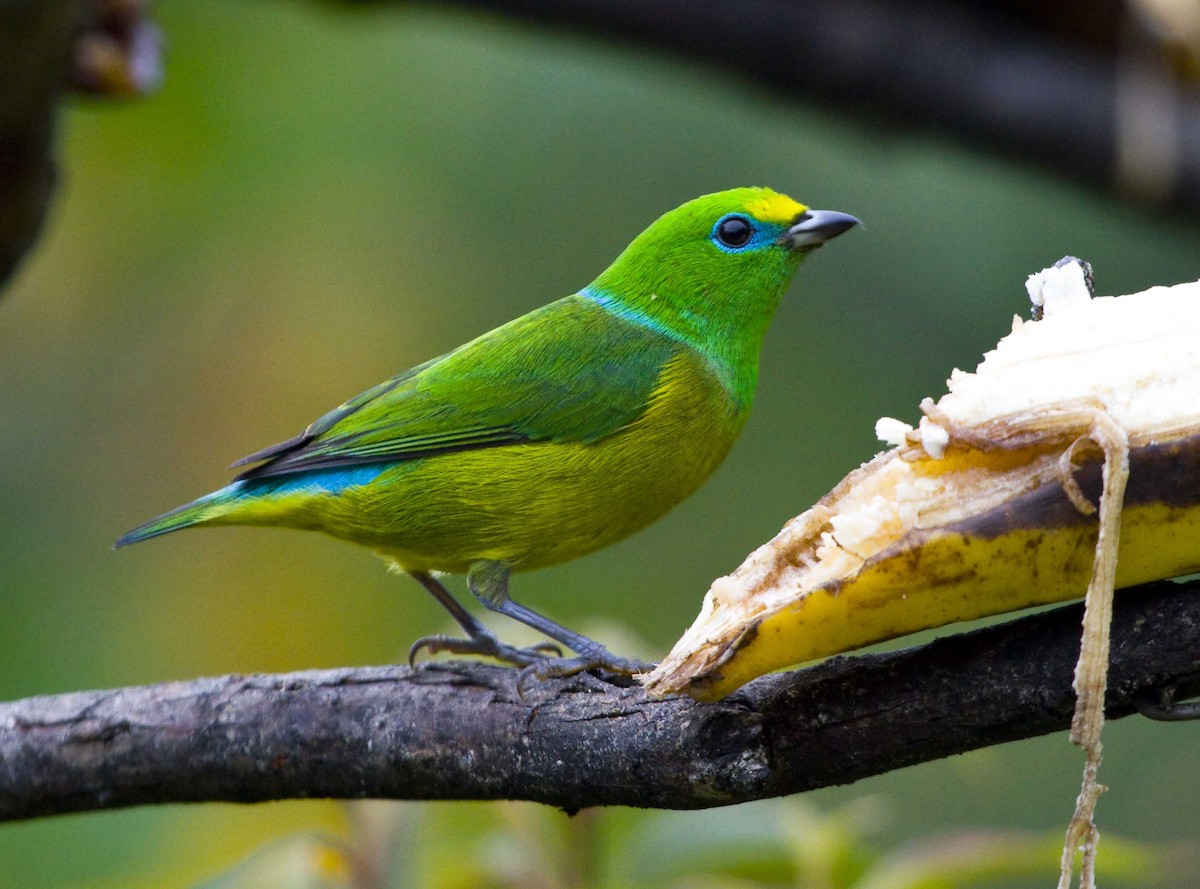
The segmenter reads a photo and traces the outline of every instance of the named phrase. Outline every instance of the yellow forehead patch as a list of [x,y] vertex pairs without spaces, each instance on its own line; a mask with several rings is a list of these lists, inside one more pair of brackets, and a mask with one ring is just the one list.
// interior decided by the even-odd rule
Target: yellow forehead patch
[[807,207],[785,195],[767,190],[763,197],[745,203],[745,211],[764,223],[789,224],[800,214],[806,211]]

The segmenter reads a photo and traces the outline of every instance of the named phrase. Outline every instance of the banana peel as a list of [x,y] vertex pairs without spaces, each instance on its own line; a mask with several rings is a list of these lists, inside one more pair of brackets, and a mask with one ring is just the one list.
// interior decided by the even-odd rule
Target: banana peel
[[1102,427],[1126,443],[1129,482],[1120,514],[1115,586],[1125,586],[1200,571],[1200,281],[1118,297],[1091,297],[1082,265],[1072,262],[1031,277],[1030,289],[1042,305],[1040,321],[1013,319],[1013,328],[972,374],[955,370],[940,401],[925,400],[917,429],[884,417],[875,430],[894,447],[852,472],[816,505],[793,520],[731,574],[714,582],[693,625],[643,683],[652,695],[685,693],[701,700],[716,700],[763,673],[925,629],[1083,596],[1093,575],[1105,458]]
[[922,630],[1084,596],[1083,641],[1073,683],[1077,697],[1070,738],[1087,753],[1083,781],[1064,845],[1059,888],[1069,889],[1077,851],[1082,851],[1081,887],[1094,887],[1097,831],[1092,816],[1103,786],[1098,783],[1113,590],[1117,588],[1200,571],[1200,281],[1119,297],[1093,297],[1090,265],[1069,257],[1028,280],[1034,320],[1013,319],[1012,329],[970,374],[955,369],[942,399],[924,399],[917,428],[886,417],[877,422],[876,433],[893,447],[854,471],[813,507],[794,519],[731,574],[713,582],[697,619],[659,666],[641,679],[651,696],[685,693],[701,700],[716,700],[766,672]]

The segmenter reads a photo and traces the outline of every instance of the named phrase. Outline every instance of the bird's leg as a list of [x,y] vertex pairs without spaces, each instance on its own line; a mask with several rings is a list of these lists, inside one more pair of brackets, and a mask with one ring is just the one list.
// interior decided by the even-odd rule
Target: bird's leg
[[521,649],[502,643],[453,597],[443,584],[430,574],[423,572],[409,572],[449,613],[466,634],[467,638],[457,638],[438,634],[423,637],[415,641],[410,648],[408,659],[411,666],[422,649],[432,654],[445,651],[457,654],[476,654],[489,656],[524,668],[547,658],[552,654],[561,656],[561,651],[557,646],[547,643]]
[[626,658],[614,654],[600,643],[568,629],[511,599],[508,592],[509,568],[498,562],[482,561],[472,564],[468,574],[468,587],[485,607],[525,624],[576,652],[577,658],[545,658],[526,665],[518,679],[519,686],[532,677],[539,680],[573,675],[585,671],[599,669],[618,675],[629,676],[650,671],[654,665],[639,660]]

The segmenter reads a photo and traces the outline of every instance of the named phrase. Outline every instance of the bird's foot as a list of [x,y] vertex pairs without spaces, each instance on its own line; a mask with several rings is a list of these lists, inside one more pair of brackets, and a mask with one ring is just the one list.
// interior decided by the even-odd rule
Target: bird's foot
[[489,657],[524,668],[536,666],[538,662],[562,660],[562,649],[554,643],[544,642],[521,649],[501,642],[494,636],[486,632],[466,638],[453,637],[440,634],[430,635],[417,639],[410,648],[408,655],[409,666],[413,666],[419,654],[424,651],[432,655],[442,652],[457,654],[477,655]]
[[544,658],[523,666],[517,677],[517,693],[523,697],[533,683],[542,682],[550,679],[571,677],[584,672],[592,673],[611,685],[628,686],[633,684],[633,676],[653,670],[654,664],[613,654],[599,645],[597,650],[571,658]]

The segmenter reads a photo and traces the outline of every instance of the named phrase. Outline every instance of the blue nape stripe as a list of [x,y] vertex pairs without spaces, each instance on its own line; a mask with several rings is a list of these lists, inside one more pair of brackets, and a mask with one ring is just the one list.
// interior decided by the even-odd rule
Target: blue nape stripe
[[282,495],[296,493],[339,493],[345,489],[369,484],[393,464],[387,462],[347,467],[343,469],[321,469],[305,471],[280,476],[238,481],[225,490],[234,497]]
[[679,338],[678,333],[663,325],[660,320],[656,319],[637,309],[632,308],[615,296],[605,291],[590,286],[583,289],[578,293],[616,316],[675,339]]

